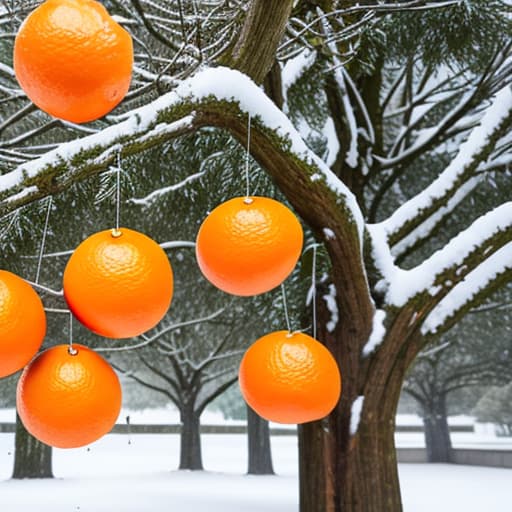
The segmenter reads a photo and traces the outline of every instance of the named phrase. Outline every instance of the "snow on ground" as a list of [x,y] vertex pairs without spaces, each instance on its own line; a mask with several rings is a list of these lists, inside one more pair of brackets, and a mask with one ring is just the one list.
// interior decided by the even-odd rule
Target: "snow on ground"
[[[12,469],[14,436],[10,434],[0,434],[0,510],[8,512],[203,512],[298,512],[297,441],[296,436],[277,436],[272,438],[274,466],[278,476],[244,476],[247,460],[245,435],[202,435],[203,455],[206,472],[177,471],[179,442],[178,436],[165,434],[109,435],[89,447],[71,450],[54,450],[54,470],[57,478],[53,480],[33,480],[15,481],[7,480]],[[405,512],[482,512],[509,512],[512,470],[435,464],[402,464],[399,468]]]

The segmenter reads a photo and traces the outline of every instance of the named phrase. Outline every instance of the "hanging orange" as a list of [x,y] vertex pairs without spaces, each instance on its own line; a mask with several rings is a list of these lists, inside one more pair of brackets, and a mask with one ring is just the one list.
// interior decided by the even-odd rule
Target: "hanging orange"
[[82,242],[76,249],[70,258],[65,269],[63,279],[64,296],[70,309],[80,322],[95,333],[111,338],[125,338],[137,336],[157,325],[166,313],[170,305],[173,292],[173,276],[172,269],[166,254],[155,241],[143,234],[127,228],[117,230],[107,230],[94,234]]
[[91,349],[81,345],[74,345],[75,355],[70,354],[69,345],[58,345],[43,352],[26,367],[19,380],[17,390],[17,409],[24,426],[34,437],[51,446],[61,448],[74,448],[86,445],[100,438],[112,429],[120,413],[122,397],[120,382],[115,372],[105,360]]
[[285,424],[304,423],[323,418],[331,412],[338,402],[341,392],[341,377],[336,361],[326,347],[308,335],[301,333],[290,333],[286,331],[277,331],[261,337],[247,350],[242,360],[239,371],[239,384],[243,397],[250,407],[267,420]]
[[38,351],[46,333],[46,315],[40,298],[30,285],[25,280],[10,272],[0,269],[0,378],[13,374],[24,367]]
[[21,26],[16,36],[14,48],[14,69],[18,82],[29,98],[40,108],[52,116],[77,123],[95,120],[107,114],[125,97],[130,85],[133,62],[133,48],[131,36],[114,20],[100,3],[92,0],[46,0],[29,15]]
[[196,254],[199,267],[206,278],[218,288],[233,295],[250,296],[267,292],[282,283],[293,270],[300,256],[303,242],[303,233],[301,225],[294,214],[280,202],[266,197],[237,197],[223,203],[214,209],[203,222],[198,233],[196,244]]

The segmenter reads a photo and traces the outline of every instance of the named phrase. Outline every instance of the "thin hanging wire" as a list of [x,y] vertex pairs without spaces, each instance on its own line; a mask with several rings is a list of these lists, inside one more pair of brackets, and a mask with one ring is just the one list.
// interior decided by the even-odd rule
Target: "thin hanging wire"
[[121,167],[121,153],[119,150],[117,157],[117,161],[116,184],[116,231],[119,231],[120,223],[120,191],[121,185],[120,181]]
[[49,196],[48,204],[45,221],[42,239],[40,249],[37,266],[35,280],[35,284],[39,284],[39,280],[42,262],[45,246],[46,238],[48,227],[50,214],[52,206],[52,196]]
[[73,316],[71,312],[69,314],[69,340],[68,353],[73,356],[78,354],[78,350],[74,348],[73,343]]
[[317,248],[317,244],[313,245],[312,270],[311,284],[312,288],[312,307],[313,323],[312,330],[313,338],[316,339],[317,335],[317,314],[316,307],[317,309],[316,300],[316,266]]
[[248,123],[247,142],[246,151],[245,168],[246,190],[246,202],[250,202],[250,186],[249,165],[250,149],[251,127],[251,115],[249,112],[248,117]]
[[286,293],[284,283],[281,284],[281,289],[283,301],[284,311],[287,328],[287,329],[290,335],[292,333],[291,326],[288,309],[287,304]]

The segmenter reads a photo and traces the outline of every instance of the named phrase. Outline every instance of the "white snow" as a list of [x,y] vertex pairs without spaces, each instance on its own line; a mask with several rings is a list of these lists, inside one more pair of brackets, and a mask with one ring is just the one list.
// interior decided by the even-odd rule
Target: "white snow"
[[322,296],[326,303],[327,307],[331,314],[331,318],[326,325],[328,332],[333,332],[338,322],[339,318],[339,313],[336,301],[336,289],[334,285],[330,283],[329,288],[329,293]]
[[386,311],[379,309],[377,309],[374,314],[373,320],[372,331],[367,342],[363,348],[363,357],[366,357],[374,351],[380,344],[384,338],[386,330],[384,323],[386,316]]
[[[13,460],[14,438],[13,434],[0,434],[0,510],[7,512],[186,512],[298,512],[298,491],[297,438],[293,436],[276,436],[271,438],[274,467],[278,476],[246,476],[247,440],[245,435],[202,435],[205,472],[174,471],[178,464],[179,440],[178,435],[109,435],[86,448],[54,451],[54,471],[57,478],[53,480],[31,480],[9,481]],[[512,470],[435,464],[400,464],[399,471],[405,512],[482,512],[509,512]]]
[[285,97],[286,99],[289,88],[299,80],[303,73],[313,65],[316,59],[316,51],[306,49],[290,60],[289,59],[283,67],[281,73],[282,86],[284,99]]
[[325,227],[327,228],[323,228],[323,232],[326,239],[327,240],[334,240],[336,237],[334,232],[332,229]]
[[392,254],[396,257],[402,254],[420,240],[427,238],[437,225],[441,221],[459,205],[470,193],[474,189],[484,180],[484,174],[480,174],[471,178],[459,188],[455,194],[449,199],[446,205],[440,207],[426,220],[418,226],[405,237],[392,247]]
[[449,292],[430,313],[427,317],[423,325],[421,330],[423,334],[431,333],[435,333],[440,326],[449,318],[455,314],[460,308],[466,304],[483,288],[500,274],[504,272],[508,269],[512,269],[512,242],[509,242],[485,260],[477,267],[465,276],[465,278],[453,288]]
[[359,426],[364,400],[364,396],[361,395],[356,398],[352,404],[351,409],[350,424],[349,429],[351,437],[356,434]]
[[274,131],[290,143],[290,151],[305,162],[316,167],[325,183],[348,209],[357,225],[361,243],[364,225],[363,216],[356,199],[352,192],[306,144],[287,116],[281,111],[249,77],[237,71],[222,67],[203,69],[191,77],[183,81],[172,91],[158,98],[151,103],[115,118],[119,123],[92,135],[63,144],[33,161],[23,164],[7,174],[0,176],[0,192],[21,184],[26,176],[33,177],[44,170],[47,166],[65,162],[70,163],[73,157],[85,150],[99,145],[103,147],[110,145],[94,162],[98,164],[119,151],[119,140],[127,136],[148,138],[146,133],[149,129],[154,134],[175,133],[185,129],[194,121],[194,113],[172,123],[160,123],[154,126],[160,113],[186,101],[200,102],[213,97],[220,101],[236,101],[242,111],[256,118],[268,128]]
[[340,147],[339,141],[336,133],[333,119],[329,116],[326,120],[322,132],[326,140],[326,154],[324,158],[325,162],[328,167],[332,167],[336,160]]
[[[404,270],[395,265],[387,242],[387,238],[383,224],[368,225],[367,228],[373,243],[372,255],[376,265],[383,276],[383,282],[379,283],[380,291],[386,291],[386,302],[399,307],[403,306],[410,299],[419,293],[428,290],[434,295],[441,289],[433,285],[437,276],[446,269],[462,265],[465,258],[476,250],[495,234],[512,227],[512,201],[503,204],[474,221],[472,225],[457,235],[444,246],[419,265],[409,270]],[[504,268],[506,255],[501,257],[491,257],[487,259],[480,270],[476,269],[477,275],[481,276],[499,272]],[[464,287],[457,288],[459,300],[466,301],[469,295],[463,296]],[[497,266],[494,273],[492,265]],[[450,286],[450,282],[445,285]]]
[[510,511],[510,482],[512,482],[512,470],[491,468],[485,468],[466,466],[456,466],[445,464],[404,464],[399,466],[399,475],[401,483],[402,497],[405,512],[502,512]]
[[456,156],[447,167],[434,182],[420,193],[405,203],[399,208],[386,220],[382,223],[388,233],[396,232],[408,221],[416,217],[418,213],[427,208],[436,200],[446,196],[450,197],[450,193],[460,177],[467,171],[468,166],[472,164],[474,155],[479,154],[488,141],[489,137],[495,130],[510,114],[512,110],[512,89],[507,86],[497,93],[492,103],[485,113],[479,125],[473,129],[466,141],[461,145]]

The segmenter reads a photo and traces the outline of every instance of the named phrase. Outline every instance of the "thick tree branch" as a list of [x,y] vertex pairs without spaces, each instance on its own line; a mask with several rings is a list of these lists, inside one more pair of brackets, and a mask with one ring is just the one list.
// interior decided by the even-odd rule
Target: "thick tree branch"
[[[245,143],[247,134],[247,113],[251,113],[253,120],[251,146],[251,154],[267,171],[301,216],[326,244],[328,250],[339,263],[335,269],[334,279],[344,290],[339,299],[348,307],[351,315],[363,319],[373,312],[361,255],[364,224],[360,209],[352,193],[306,145],[289,120],[253,82],[238,72],[224,68],[205,69],[184,81],[174,90],[148,105],[121,117],[118,124],[93,135],[60,146],[39,159],[21,166],[0,178],[0,214],[5,214],[25,204],[65,189],[80,180],[98,173],[114,163],[120,153],[123,158],[204,126],[214,126],[228,130],[239,140]],[[326,239],[325,228],[329,228],[331,235]]]
[[447,331],[474,307],[478,305],[493,292],[505,283],[512,279],[512,242],[510,242],[493,254],[471,272],[447,294],[435,307],[427,317],[422,327],[422,334],[427,335],[435,333],[436,335]]
[[466,142],[462,144],[457,155],[451,163],[431,185],[400,207],[386,220],[382,224],[388,234],[391,245],[401,242],[400,246],[396,249],[395,254],[399,254],[425,237],[429,235],[436,225],[446,218],[476,184],[471,180],[475,177],[478,167],[492,152],[498,140],[505,135],[512,125],[512,92],[508,86],[497,94],[492,104],[487,110],[479,126],[472,131]]
[[282,39],[292,10],[293,0],[252,0],[249,5],[248,11],[238,40],[230,52],[221,58],[222,64],[239,70],[249,76],[257,83],[262,83],[274,63],[277,48]]
[[472,273],[477,271],[479,267],[489,266],[489,271],[493,270],[490,262],[496,256],[496,272],[501,272],[503,255],[499,256],[510,245],[512,238],[512,202],[508,202],[477,219],[472,225],[455,237],[445,246],[419,265],[409,270],[404,270],[395,265],[393,257],[386,243],[381,225],[367,226],[372,239],[374,249],[373,254],[376,266],[382,277],[381,282],[376,285],[385,295],[386,304],[401,307],[411,302],[422,308],[431,309]]

